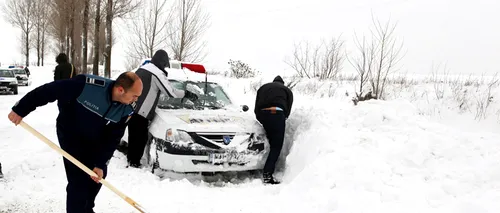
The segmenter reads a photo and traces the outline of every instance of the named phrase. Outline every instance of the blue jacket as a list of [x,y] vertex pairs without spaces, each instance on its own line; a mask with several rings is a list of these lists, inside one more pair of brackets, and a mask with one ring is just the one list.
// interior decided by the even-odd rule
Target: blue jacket
[[[111,97],[114,81],[109,79],[91,75],[78,75],[73,78],[51,82],[36,88],[25,95],[12,109],[15,112],[21,117],[25,117],[37,107],[45,105],[50,102],[58,101],[59,114],[57,118],[57,129],[64,136],[59,138],[61,143],[65,143],[66,146],[77,146],[75,143],[80,143],[77,147],[90,147],[88,153],[83,153],[94,159],[94,166],[100,168],[104,168],[116,149],[124,133],[128,121],[134,110],[133,105],[127,105],[117,102],[112,101]],[[62,137],[65,141],[61,141]]]

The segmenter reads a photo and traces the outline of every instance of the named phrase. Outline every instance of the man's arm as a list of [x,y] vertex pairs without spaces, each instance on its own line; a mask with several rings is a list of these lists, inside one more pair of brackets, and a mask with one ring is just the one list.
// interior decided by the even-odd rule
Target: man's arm
[[124,117],[121,121],[115,124],[111,124],[106,127],[105,133],[102,141],[97,145],[100,146],[94,162],[95,167],[102,169],[106,167],[107,162],[110,160],[113,155],[123,136],[126,128],[128,124],[128,117]]
[[54,81],[50,83],[45,84],[34,89],[28,93],[22,98],[12,107],[12,111],[21,117],[25,117],[26,116],[37,108],[37,107],[45,105],[50,102],[54,102],[56,100],[65,101],[70,100],[76,98],[80,94],[83,89],[85,82],[85,76],[81,75],[73,79]]
[[157,76],[153,74],[152,79],[152,84],[153,84],[163,93],[167,94],[171,97],[176,98],[183,98],[185,95],[185,91],[183,90],[178,89],[174,88],[168,80],[168,79],[160,77],[157,77]]

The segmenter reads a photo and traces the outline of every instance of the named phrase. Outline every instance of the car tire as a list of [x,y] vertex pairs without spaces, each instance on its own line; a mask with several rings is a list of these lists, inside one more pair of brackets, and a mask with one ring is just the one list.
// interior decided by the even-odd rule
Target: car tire
[[18,87],[16,86],[17,87],[13,87],[13,91],[14,95],[18,95]]

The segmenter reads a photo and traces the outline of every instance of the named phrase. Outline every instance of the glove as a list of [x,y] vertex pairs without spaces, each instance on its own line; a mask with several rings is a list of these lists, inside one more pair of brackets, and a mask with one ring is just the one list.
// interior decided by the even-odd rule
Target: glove
[[186,98],[194,102],[195,101],[199,98],[198,97],[195,93],[190,92],[189,90],[185,90],[185,94],[184,98]]

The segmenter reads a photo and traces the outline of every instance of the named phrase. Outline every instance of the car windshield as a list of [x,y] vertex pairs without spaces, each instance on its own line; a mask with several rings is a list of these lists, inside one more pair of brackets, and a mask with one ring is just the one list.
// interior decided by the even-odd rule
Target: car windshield
[[0,77],[15,77],[14,73],[10,70],[0,70]]
[[26,74],[26,71],[23,69],[15,69],[12,71],[16,74]]
[[170,80],[170,82],[175,88],[179,89],[183,89],[188,84],[192,84],[202,90],[202,94],[200,96],[197,100],[193,102],[184,98],[173,98],[165,94],[161,94],[158,104],[158,107],[162,109],[192,109],[201,110],[206,108],[211,109],[220,109],[232,103],[226,94],[222,87],[215,83],[208,82],[206,85],[205,82],[182,82],[174,80]]

